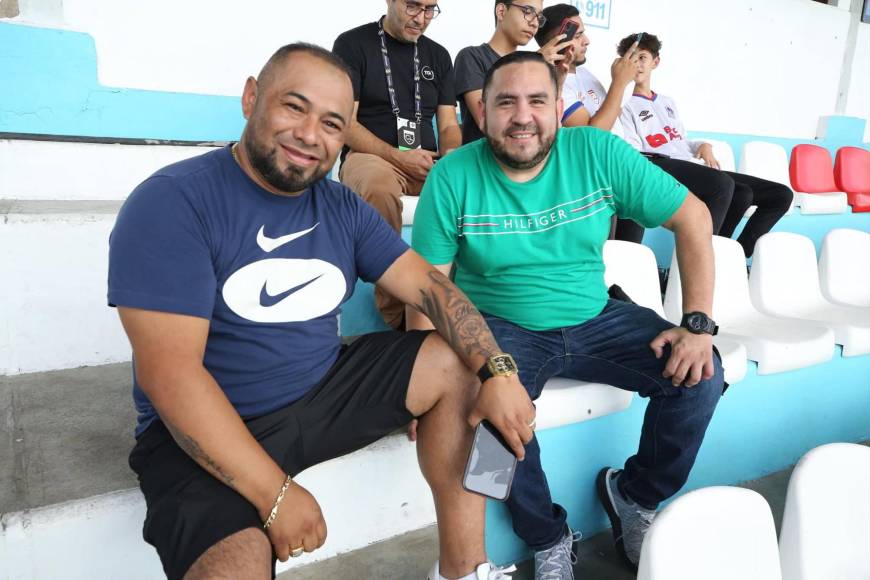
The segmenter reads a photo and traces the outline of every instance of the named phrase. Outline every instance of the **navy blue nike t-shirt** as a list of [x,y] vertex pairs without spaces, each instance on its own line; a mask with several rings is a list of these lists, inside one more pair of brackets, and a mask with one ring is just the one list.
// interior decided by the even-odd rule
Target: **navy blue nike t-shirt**
[[[323,178],[297,197],[276,196],[262,189],[241,170],[227,147],[161,169],[136,188],[123,205],[110,238],[108,292],[109,305],[197,316],[210,321],[204,364],[243,418],[269,413],[300,398],[321,380],[336,359],[340,346],[337,316],[341,304],[351,296],[357,277],[374,283],[408,247],[374,210],[348,188]],[[134,373],[134,399],[138,413],[137,437],[156,417],[156,411],[140,387]]]

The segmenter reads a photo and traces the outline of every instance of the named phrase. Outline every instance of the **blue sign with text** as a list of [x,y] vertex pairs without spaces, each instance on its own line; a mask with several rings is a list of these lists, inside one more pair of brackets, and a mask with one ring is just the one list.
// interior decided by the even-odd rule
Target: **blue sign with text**
[[587,26],[609,29],[612,5],[612,0],[571,0],[571,4],[577,8],[584,23]]

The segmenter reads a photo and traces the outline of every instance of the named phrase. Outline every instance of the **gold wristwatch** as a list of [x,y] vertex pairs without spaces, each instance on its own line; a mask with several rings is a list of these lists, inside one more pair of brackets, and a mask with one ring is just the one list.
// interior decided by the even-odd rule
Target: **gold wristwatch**
[[517,374],[518,370],[515,362],[511,355],[506,353],[498,353],[488,358],[486,363],[480,369],[477,374],[482,383],[494,376],[502,376],[507,377]]

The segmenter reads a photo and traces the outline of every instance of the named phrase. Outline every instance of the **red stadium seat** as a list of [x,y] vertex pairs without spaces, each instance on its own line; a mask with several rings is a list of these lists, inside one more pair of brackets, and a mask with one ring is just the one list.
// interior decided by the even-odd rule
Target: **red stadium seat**
[[792,149],[789,170],[790,181],[794,190],[798,192],[811,193],[826,193],[844,190],[838,189],[834,179],[832,158],[828,150],[820,146],[809,144],[799,144]]
[[834,170],[835,183],[840,190],[847,193],[849,203],[852,207],[853,212],[870,212],[870,151],[855,147],[842,147],[837,152]]

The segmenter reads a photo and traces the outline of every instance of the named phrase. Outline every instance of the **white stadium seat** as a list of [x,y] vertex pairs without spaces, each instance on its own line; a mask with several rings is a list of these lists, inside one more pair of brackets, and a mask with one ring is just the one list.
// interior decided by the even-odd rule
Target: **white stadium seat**
[[819,262],[820,283],[823,295],[831,302],[846,306],[870,307],[870,244],[870,233],[852,229],[838,228],[829,231],[823,239]]
[[[748,359],[758,362],[758,374],[768,374],[802,368],[830,360],[834,353],[834,336],[831,330],[819,324],[805,321],[779,319],[759,313],[751,303],[743,249],[736,241],[718,236],[713,236],[713,245],[716,271],[713,306],[713,318],[719,324],[721,337],[741,343],[746,347]],[[679,321],[682,315],[682,299],[680,274],[675,255],[672,260],[663,308],[671,322]]]
[[402,195],[401,200],[403,205],[402,214],[402,224],[406,226],[412,226],[417,205],[420,196],[414,196]]
[[[776,232],[763,235],[756,244],[749,282],[752,300],[759,310],[770,315],[818,322],[833,330],[836,343],[843,345],[843,356],[855,356],[870,353],[870,309],[839,306],[829,303],[823,296],[820,288],[815,249],[813,241],[802,235],[785,232]],[[870,270],[870,261],[865,266]]]
[[863,445],[844,443],[833,443],[813,449],[802,458],[793,471],[789,482],[780,538],[780,562],[784,580],[867,580],[870,576],[870,448]]
[[[607,285],[618,284],[636,304],[652,309],[665,319],[655,256],[650,248],[636,243],[614,240],[610,240],[604,245],[605,281]],[[736,341],[721,337],[715,337],[714,342],[721,356],[726,383],[733,384],[743,379],[746,373],[747,361],[746,348]]]
[[722,141],[703,138],[702,140],[712,145],[714,157],[718,160],[721,171],[726,171],[735,172],[736,170],[735,159],[732,147],[729,143]]
[[[783,184],[791,188],[789,176],[788,156],[784,148],[776,144],[759,141],[751,141],[744,144],[741,151],[739,167],[738,172]],[[796,204],[793,200],[792,206],[785,215],[791,214]]]
[[723,486],[702,488],[678,497],[657,515],[643,542],[637,580],[781,580],[774,520],[769,506],[761,495],[752,490]]

